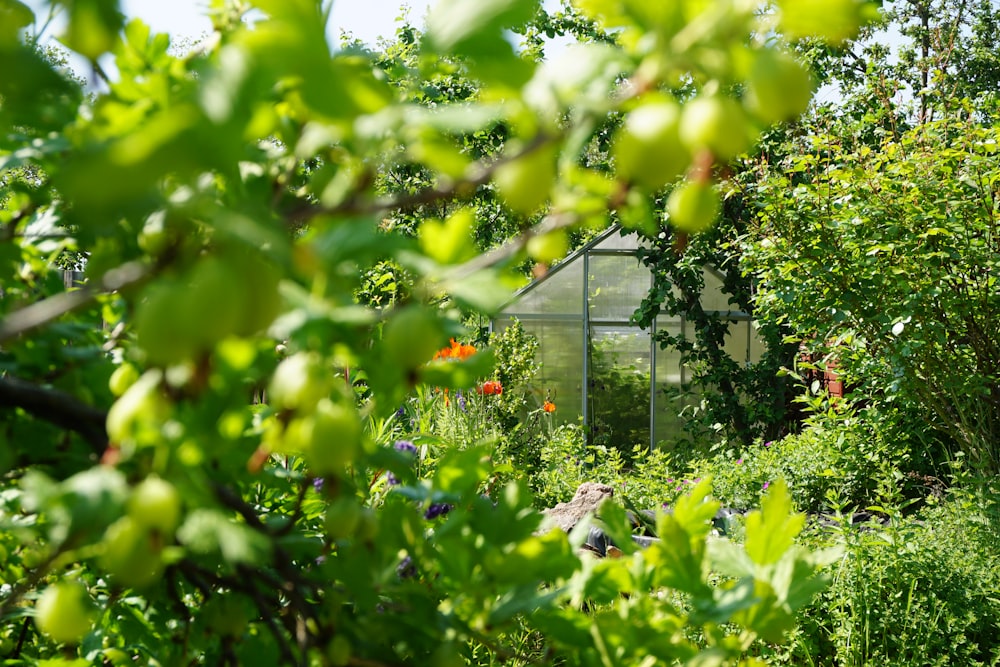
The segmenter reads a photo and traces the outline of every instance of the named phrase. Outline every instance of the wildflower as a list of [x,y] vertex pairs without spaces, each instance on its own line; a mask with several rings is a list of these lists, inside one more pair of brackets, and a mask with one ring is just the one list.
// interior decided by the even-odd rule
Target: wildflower
[[396,568],[397,576],[401,579],[414,578],[417,574],[417,569],[410,555],[406,555]]
[[743,458],[739,458],[736,462],[737,465],[741,465],[743,462]]
[[447,503],[434,503],[429,506],[424,515],[425,519],[430,520],[447,514],[452,510],[452,505]]
[[313,487],[317,492],[322,492],[324,485],[324,479],[320,477],[316,477],[318,478],[313,479],[312,483]]
[[773,441],[766,441],[763,446],[766,447],[770,447],[773,443]]
[[388,485],[392,486],[396,486],[400,484],[400,480],[397,478],[393,472],[389,471],[386,476],[386,480]]
[[456,403],[459,409],[464,412],[466,411],[466,400],[464,396],[461,392],[457,392],[456,397]]
[[763,490],[767,490],[771,482],[767,481],[763,484],[762,489]]
[[498,381],[494,381],[490,380],[483,383],[483,384],[479,389],[480,394],[493,395],[501,395],[503,390],[502,384]]
[[413,442],[406,440],[397,440],[394,445],[394,449],[401,452],[415,454],[417,453],[417,449]]
[[549,413],[555,412],[556,408],[555,404],[550,401],[546,400],[543,404],[542,408],[544,412]]
[[477,352],[476,348],[470,344],[460,344],[454,339],[450,339],[450,343],[449,347],[444,348],[435,353],[434,360],[454,360],[463,361]]

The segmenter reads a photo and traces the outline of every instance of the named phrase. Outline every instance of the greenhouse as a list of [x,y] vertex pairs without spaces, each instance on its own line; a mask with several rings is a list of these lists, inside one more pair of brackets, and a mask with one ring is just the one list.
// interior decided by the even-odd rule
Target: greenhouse
[[[680,436],[685,411],[696,406],[700,398],[690,388],[691,372],[677,350],[659,348],[654,339],[655,330],[669,329],[686,337],[688,324],[683,317],[659,316],[653,329],[642,329],[631,318],[652,285],[653,273],[638,260],[637,251],[644,240],[615,226],[588,243],[542,277],[520,290],[491,323],[497,333],[516,321],[540,342],[536,359],[541,366],[531,390],[539,405],[547,399],[559,406],[555,416],[560,423],[581,422],[592,444],[606,444],[626,448],[647,443],[652,447]],[[719,273],[710,267],[704,267],[703,309],[731,322],[726,351],[737,362],[750,363],[760,358],[762,347],[748,312],[732,310]],[[648,402],[637,402],[634,396],[647,396]]]

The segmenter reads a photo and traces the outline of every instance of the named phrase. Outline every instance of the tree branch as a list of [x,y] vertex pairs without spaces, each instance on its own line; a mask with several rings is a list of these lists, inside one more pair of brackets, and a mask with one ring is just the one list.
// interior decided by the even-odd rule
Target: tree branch
[[93,446],[94,451],[99,454],[107,447],[108,441],[105,424],[107,413],[103,410],[87,404],[70,394],[54,388],[39,386],[9,375],[0,378],[0,407],[21,408],[34,417],[62,428],[76,432]]
[[367,215],[389,211],[410,209],[422,205],[435,203],[445,200],[470,196],[480,186],[488,182],[497,168],[533,152],[556,139],[553,135],[539,134],[521,150],[511,155],[503,157],[488,165],[480,164],[478,170],[458,181],[439,185],[411,194],[378,198],[373,200],[364,200],[353,198],[335,206],[330,207],[309,203],[287,214],[286,219],[294,225],[307,222],[313,218],[323,215],[339,216],[356,215]]
[[0,322],[0,343],[13,338],[44,325],[89,303],[99,294],[116,291],[144,280],[158,268],[137,260],[122,265],[105,273],[96,284],[89,283],[76,290],[59,293],[8,314]]

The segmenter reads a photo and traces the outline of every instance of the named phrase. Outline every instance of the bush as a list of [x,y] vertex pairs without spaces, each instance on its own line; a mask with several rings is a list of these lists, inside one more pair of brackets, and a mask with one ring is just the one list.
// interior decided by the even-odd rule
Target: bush
[[916,439],[908,437],[898,419],[884,412],[854,411],[845,410],[844,414],[812,419],[802,432],[778,440],[758,444],[744,450],[724,450],[707,459],[694,459],[688,463],[694,477],[713,476],[717,498],[725,505],[741,509],[749,508],[770,481],[785,479],[798,509],[807,512],[824,512],[841,506],[861,509],[874,504],[903,504],[924,499],[929,491],[924,481],[932,479],[917,453],[921,445]]
[[946,501],[923,512],[919,520],[894,518],[887,526],[871,532],[845,528],[840,535],[847,545],[847,554],[834,571],[832,586],[810,606],[796,635],[789,657],[791,664],[882,665],[993,665],[1000,657],[1000,574],[995,566],[997,549],[1000,545],[995,497],[991,503],[967,493],[955,493]]

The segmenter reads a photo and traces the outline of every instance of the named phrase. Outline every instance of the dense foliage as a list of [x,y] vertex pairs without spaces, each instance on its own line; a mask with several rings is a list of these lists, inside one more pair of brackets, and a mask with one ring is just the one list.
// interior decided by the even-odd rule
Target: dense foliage
[[[384,54],[327,43],[328,3],[306,0],[212,0],[213,36],[181,56],[139,20],[126,20],[115,0],[52,1],[67,20],[60,40],[102,74],[100,90],[86,90],[40,49],[32,12],[18,0],[1,0],[0,19],[0,440],[3,476],[0,497],[0,651],[12,664],[481,664],[542,662],[575,665],[736,664],[762,642],[779,643],[823,581],[816,572],[826,559],[793,545],[803,525],[782,482],[772,483],[759,510],[747,515],[744,542],[707,539],[717,507],[704,480],[654,519],[661,541],[640,552],[621,506],[604,505],[601,522],[626,557],[596,561],[579,556],[583,533],[543,532],[519,462],[548,466],[537,437],[511,438],[486,422],[509,424],[518,410],[515,382],[529,370],[530,358],[481,349],[482,337],[463,325],[501,304],[523,262],[550,263],[566,246],[566,233],[604,227],[613,216],[632,228],[692,234],[712,226],[720,204],[716,184],[724,163],[750,148],[761,129],[802,112],[812,91],[808,76],[773,34],[842,44],[872,12],[864,2],[576,2],[573,22],[595,38],[541,62],[512,45],[509,29],[522,30],[531,44],[556,27],[532,0],[442,0],[429,14],[426,27]],[[591,164],[595,142],[610,149],[612,166]],[[67,266],[82,269],[82,282],[65,281]],[[662,210],[653,202],[674,182]],[[513,223],[485,239],[499,220]]]

